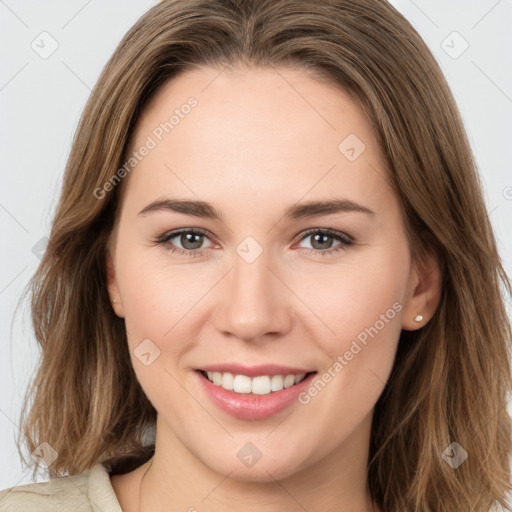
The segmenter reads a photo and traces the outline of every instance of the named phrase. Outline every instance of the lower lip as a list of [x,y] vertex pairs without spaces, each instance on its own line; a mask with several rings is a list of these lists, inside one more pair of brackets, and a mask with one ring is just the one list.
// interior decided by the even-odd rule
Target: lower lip
[[225,412],[239,419],[248,420],[262,420],[270,417],[284,410],[297,400],[298,395],[306,389],[310,384],[316,373],[312,373],[299,383],[290,387],[266,395],[248,394],[242,394],[227,390],[211,382],[196,369],[196,373],[206,392],[215,405]]

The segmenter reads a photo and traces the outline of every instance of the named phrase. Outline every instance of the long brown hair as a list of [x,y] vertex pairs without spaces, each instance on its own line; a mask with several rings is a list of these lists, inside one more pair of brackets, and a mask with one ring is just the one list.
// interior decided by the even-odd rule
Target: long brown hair
[[[486,511],[498,502],[506,507],[506,493],[511,489],[508,461],[511,451],[511,423],[506,406],[512,382],[509,359],[511,343],[510,326],[501,292],[511,293],[511,284],[502,267],[483,198],[476,166],[456,103],[433,55],[409,22],[385,0],[165,0],[149,10],[125,36],[104,69],[86,105],[73,142],[46,252],[30,284],[32,317],[36,337],[42,348],[41,364],[25,400],[22,416],[24,441],[31,452],[45,441],[59,454],[49,469],[50,477],[82,472],[96,463],[124,455],[147,453],[144,431],[156,423],[156,411],[141,389],[130,362],[124,322],[113,313],[106,287],[105,248],[116,216],[123,182],[100,193],[124,163],[140,111],[162,84],[195,65],[222,68],[241,64],[254,67],[297,66],[317,74],[353,95],[369,117],[402,207],[412,254],[417,258],[427,251],[436,254],[443,267],[442,296],[434,317],[422,329],[401,333],[393,372],[374,410],[368,465],[368,490],[383,511]],[[442,456],[455,441],[469,456],[458,468],[451,467]]]

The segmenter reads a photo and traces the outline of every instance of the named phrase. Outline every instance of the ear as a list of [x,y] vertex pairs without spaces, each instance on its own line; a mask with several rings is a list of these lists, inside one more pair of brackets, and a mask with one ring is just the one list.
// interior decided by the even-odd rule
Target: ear
[[108,246],[106,253],[106,258],[105,262],[106,266],[107,284],[108,293],[110,297],[112,307],[117,316],[124,319],[124,312],[118,286],[117,281],[113,259],[111,252],[111,248]]
[[[408,292],[404,304],[402,320],[402,329],[411,331],[416,330],[422,327],[431,319],[435,312],[440,301],[442,288],[442,278],[443,272],[438,258],[433,253],[423,253],[419,259],[414,263],[410,274]],[[422,315],[422,319],[417,319],[418,315]]]

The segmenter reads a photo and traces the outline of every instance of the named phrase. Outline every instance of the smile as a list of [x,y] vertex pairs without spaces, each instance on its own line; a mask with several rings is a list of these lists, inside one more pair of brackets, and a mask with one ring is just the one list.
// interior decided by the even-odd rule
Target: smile
[[235,375],[229,372],[210,372],[200,371],[206,378],[215,385],[221,387],[226,390],[241,394],[247,394],[266,395],[295,385],[304,380],[307,374],[303,373],[299,374],[277,375],[264,375],[253,377],[252,378],[246,375],[238,374]]
[[[317,372],[303,370],[295,374],[298,369],[267,366],[263,368],[246,368],[239,367],[234,371],[233,365],[229,365],[232,371],[228,371],[224,368],[197,369],[194,373],[198,376],[199,383],[207,399],[222,412],[238,419],[254,421],[267,419],[294,405],[299,406],[298,395],[310,386]],[[290,369],[295,371],[289,373]],[[263,373],[265,368],[267,373]]]

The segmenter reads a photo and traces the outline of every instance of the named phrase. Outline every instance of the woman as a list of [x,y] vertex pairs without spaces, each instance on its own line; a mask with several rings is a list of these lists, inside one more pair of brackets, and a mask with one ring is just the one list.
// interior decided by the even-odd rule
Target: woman
[[408,22],[386,1],[220,0],[164,0],[143,16],[127,34],[105,68],[87,104],[73,144],[47,251],[32,282],[32,311],[37,338],[43,349],[41,365],[30,392],[34,401],[24,422],[25,439],[37,463],[48,466],[51,482],[14,487],[0,493],[1,510],[85,510],[120,511],[202,510],[481,511],[507,504],[511,424],[505,407],[510,386],[510,331],[499,283],[510,293],[510,283],[501,265],[470,147],[454,100],[433,55]]

